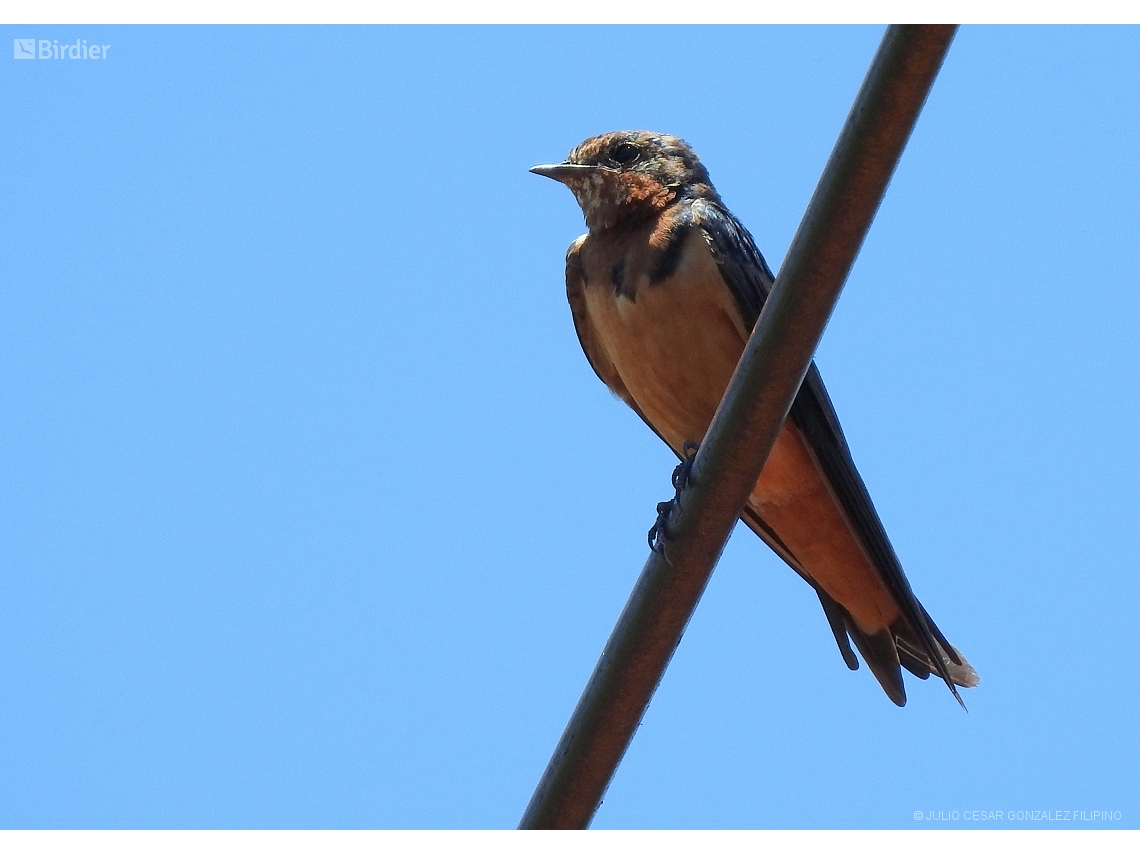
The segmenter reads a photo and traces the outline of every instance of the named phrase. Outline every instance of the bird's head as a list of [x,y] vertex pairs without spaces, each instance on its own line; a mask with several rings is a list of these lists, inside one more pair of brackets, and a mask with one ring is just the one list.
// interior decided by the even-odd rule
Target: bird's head
[[706,171],[695,152],[679,137],[643,131],[617,131],[590,138],[577,146],[563,163],[534,166],[530,171],[566,184],[574,194],[584,213],[587,225],[592,231],[635,226],[655,216],[681,198],[717,198]]

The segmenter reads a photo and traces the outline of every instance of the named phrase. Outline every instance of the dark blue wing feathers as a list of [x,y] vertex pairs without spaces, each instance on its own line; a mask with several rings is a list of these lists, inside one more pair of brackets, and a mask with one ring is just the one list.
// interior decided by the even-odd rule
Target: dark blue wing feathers
[[[905,626],[896,628],[905,647],[913,648],[913,652],[903,651],[902,664],[920,676],[924,666],[914,653],[928,660],[958,698],[951,676],[940,654],[938,641],[955,664],[961,664],[953,648],[946,642],[915,597],[854,462],[836,414],[814,361],[788,414],[804,434],[884,582],[899,605]],[[722,274],[748,326],[754,327],[775,278],[747,230],[728,212],[713,202],[701,200],[689,204],[691,224],[701,228]],[[840,636],[835,608],[841,608],[816,587],[846,662],[851,663],[850,648]]]

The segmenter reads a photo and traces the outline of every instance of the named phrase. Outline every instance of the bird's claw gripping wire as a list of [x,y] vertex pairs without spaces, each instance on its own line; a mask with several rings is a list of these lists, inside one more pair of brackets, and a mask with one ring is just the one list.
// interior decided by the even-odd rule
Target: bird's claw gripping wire
[[648,532],[648,542],[652,553],[663,554],[664,542],[672,537],[668,524],[668,519],[674,508],[681,508],[681,496],[689,481],[699,445],[690,441],[683,443],[683,457],[672,473],[671,482],[675,490],[675,496],[669,501],[657,503],[657,519]]

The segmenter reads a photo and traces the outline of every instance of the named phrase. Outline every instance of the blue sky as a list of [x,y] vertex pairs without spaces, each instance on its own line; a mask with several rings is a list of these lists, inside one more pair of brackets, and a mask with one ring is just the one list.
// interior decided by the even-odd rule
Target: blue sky
[[[5,201],[0,221],[0,825],[5,827],[485,828],[515,825],[643,563],[655,503],[668,497],[672,454],[595,379],[578,347],[563,294],[563,253],[583,224],[569,192],[526,171],[601,131],[642,127],[685,136],[774,267],[779,265],[882,32],[880,28],[155,28],[4,26],[5,37],[112,44],[106,60],[0,61],[0,165]],[[736,532],[594,823],[601,828],[1043,827],[1041,821],[965,820],[966,811],[1119,811],[1120,820],[1053,823],[1051,827],[1137,827],[1140,814],[1137,709],[1140,479],[1138,386],[1140,30],[1132,28],[969,28],[960,31],[824,338],[817,357],[859,465],[919,598],[983,676],[964,713],[937,683],[908,680],[909,706],[895,709],[866,670],[846,671],[813,593],[746,530]]]

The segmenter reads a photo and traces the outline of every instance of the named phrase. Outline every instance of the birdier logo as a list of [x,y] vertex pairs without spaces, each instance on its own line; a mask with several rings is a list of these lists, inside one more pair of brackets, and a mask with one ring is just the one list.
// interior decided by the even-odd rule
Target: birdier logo
[[33,59],[106,60],[111,44],[88,44],[87,39],[76,39],[74,43],[66,43],[60,44],[58,40],[15,38],[14,43],[14,59]]

